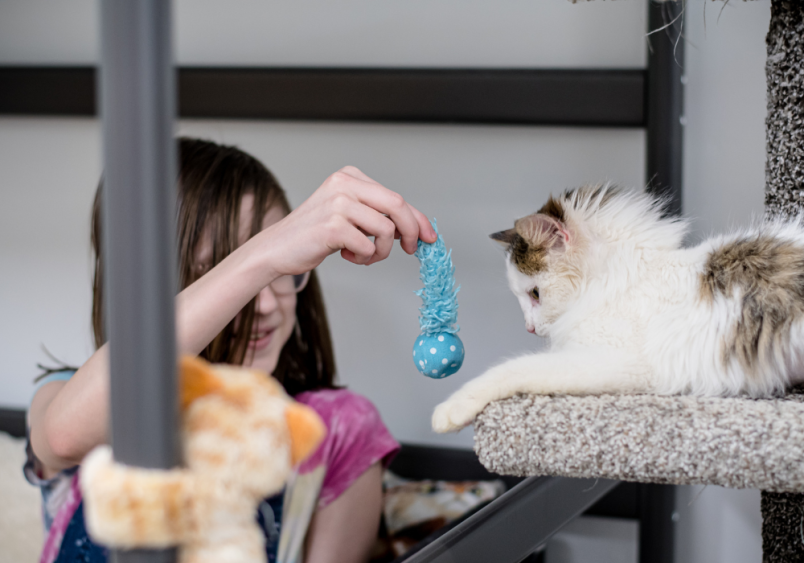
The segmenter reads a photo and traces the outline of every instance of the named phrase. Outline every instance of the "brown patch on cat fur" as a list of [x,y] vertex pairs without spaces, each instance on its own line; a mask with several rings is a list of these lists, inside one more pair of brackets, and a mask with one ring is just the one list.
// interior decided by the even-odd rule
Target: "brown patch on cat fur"
[[741,314],[732,334],[723,344],[722,359],[725,365],[735,357],[747,372],[757,375],[767,363],[781,360],[789,342],[791,324],[804,316],[804,249],[788,241],[780,241],[767,236],[760,235],[747,239],[739,240],[728,244],[710,254],[701,277],[701,296],[710,302],[718,293],[730,298],[737,288],[742,292]]
[[551,196],[546,204],[535,214],[517,220],[513,229],[498,232],[490,235],[492,239],[507,245],[512,263],[524,274],[531,276],[545,269],[547,265],[546,261],[548,252],[555,241],[555,228],[562,225],[564,220],[564,209],[561,202]]
[[[563,206],[560,201],[556,199],[551,194],[546,204],[537,212],[552,217],[562,223],[565,221],[565,211]],[[569,194],[568,191],[565,195]]]
[[489,235],[492,239],[507,245],[507,251],[513,264],[523,273],[527,275],[533,275],[545,269],[546,263],[547,249],[543,246],[531,244],[514,229],[510,229]]
[[531,244],[521,236],[518,236],[517,240],[511,247],[511,259],[518,269],[526,275],[531,276],[546,269],[547,250],[543,245]]
[[[561,232],[567,228],[567,206],[574,209],[584,207],[592,203],[598,208],[603,207],[613,198],[622,192],[622,188],[609,184],[592,184],[565,191],[558,199],[551,195],[537,213],[517,220],[514,228],[492,234],[491,238],[506,245],[512,262],[522,274],[532,276],[547,269],[547,257],[550,250],[565,243]],[[565,275],[572,278],[574,284],[579,278],[579,265],[564,261]],[[572,243],[575,252],[583,248],[583,242],[576,237]]]
[[527,275],[533,275],[546,268],[546,249],[543,247],[533,246],[514,229],[510,229],[494,233],[489,237],[508,246],[507,251],[513,264],[522,272]]

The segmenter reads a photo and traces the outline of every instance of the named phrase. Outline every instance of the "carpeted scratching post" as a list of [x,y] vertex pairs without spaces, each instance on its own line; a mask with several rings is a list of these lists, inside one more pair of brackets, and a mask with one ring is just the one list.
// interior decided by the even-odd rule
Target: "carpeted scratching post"
[[[771,20],[766,42],[767,46],[766,76],[767,80],[767,105],[766,132],[767,144],[765,209],[767,218],[794,216],[804,211],[804,63],[804,3],[800,0],[772,0]],[[763,490],[761,505],[763,519],[762,534],[764,563],[804,562],[804,495],[799,492],[772,492]],[[790,458],[804,464],[804,457]]]
[[[780,399],[764,400],[681,397],[631,396],[564,397],[520,396],[490,404],[475,420],[475,449],[481,462],[494,473],[522,476],[545,475],[604,478],[647,483],[706,484],[762,490],[763,538],[763,563],[804,563],[804,464],[804,390],[799,389]],[[767,217],[794,216],[804,210],[804,52],[804,0],[772,0],[771,24],[767,39],[768,114],[767,119],[766,212]]]

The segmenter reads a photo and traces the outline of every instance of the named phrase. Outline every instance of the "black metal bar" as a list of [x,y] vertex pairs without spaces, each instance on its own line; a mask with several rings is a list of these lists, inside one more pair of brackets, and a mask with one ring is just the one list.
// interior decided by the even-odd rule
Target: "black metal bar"
[[[115,459],[126,464],[155,468],[170,468],[178,463],[179,455],[174,316],[175,282],[175,144],[174,139],[175,91],[171,43],[171,2],[163,0],[106,0],[101,3],[102,54],[99,95],[103,122],[104,174],[103,214],[104,256],[108,286],[106,305],[111,367],[111,435]],[[114,552],[115,561],[128,563],[175,561],[176,549],[160,551],[138,550]]]
[[187,115],[208,117],[440,122],[559,124],[570,125],[641,125],[643,117],[638,96],[643,89],[643,75],[638,71],[457,70],[453,69],[275,69],[270,71],[217,69],[185,69],[181,75],[180,106]]
[[5,432],[16,438],[21,438],[26,436],[26,411],[21,409],[5,408],[0,408],[0,432]]
[[507,488],[512,488],[524,479],[520,477],[504,476],[489,472],[479,461],[473,450],[466,449],[427,446],[402,443],[400,452],[394,457],[389,469],[396,474],[407,479],[418,480],[469,481],[500,479],[505,482]]
[[[464,123],[637,127],[645,126],[645,71],[639,70],[430,69],[330,68],[184,68],[179,70],[179,112],[182,117],[211,118]],[[0,114],[27,115],[94,115],[93,72],[89,68],[0,67]]]
[[[659,30],[650,35],[649,47],[646,100],[647,114],[646,169],[648,189],[668,198],[668,214],[681,214],[683,205],[683,89],[684,40],[682,36],[684,11],[684,3],[649,1],[648,6],[648,31]],[[639,496],[640,529],[639,536],[639,560],[643,563],[672,563],[674,559],[674,537],[675,487],[668,485],[641,485]]]
[[0,67],[0,114],[15,115],[92,116],[96,115],[96,72],[94,67]]
[[644,563],[674,563],[674,538],[675,526],[673,519],[675,508],[676,487],[672,485],[642,484],[640,488],[639,509],[639,562]]
[[645,485],[640,483],[626,482],[620,482],[612,491],[588,509],[584,514],[588,516],[595,516],[611,518],[634,519],[639,519],[641,515],[639,508],[640,491]]
[[533,553],[561,528],[578,516],[617,485],[617,481],[601,479],[573,479],[561,477],[533,477],[524,481],[407,559],[405,563],[487,563],[492,561],[502,563],[516,563]]
[[684,5],[679,2],[668,2],[658,3],[652,0],[648,4],[648,30],[658,30],[649,36],[649,45],[646,98],[647,137],[646,142],[646,169],[647,183],[650,191],[667,197],[669,201],[667,211],[671,214],[680,214],[682,209],[683,74],[684,40],[681,36]]

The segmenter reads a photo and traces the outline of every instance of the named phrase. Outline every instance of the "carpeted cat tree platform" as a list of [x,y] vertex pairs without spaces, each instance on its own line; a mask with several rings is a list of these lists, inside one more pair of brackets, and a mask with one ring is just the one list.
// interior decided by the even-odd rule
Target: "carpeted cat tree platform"
[[[804,388],[774,400],[639,396],[556,397],[540,396],[520,396],[490,404],[475,420],[475,449],[481,462],[492,472],[517,476],[550,475],[603,478],[650,483],[675,484],[709,484],[762,490],[763,536],[764,563],[804,561],[804,422]],[[797,0],[772,0],[772,16],[767,41],[767,106],[766,216],[771,217],[794,215],[804,208],[804,2]]]

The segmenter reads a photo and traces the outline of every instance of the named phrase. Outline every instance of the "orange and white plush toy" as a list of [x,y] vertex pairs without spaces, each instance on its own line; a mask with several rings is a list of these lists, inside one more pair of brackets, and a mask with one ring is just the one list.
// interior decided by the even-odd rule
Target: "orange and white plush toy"
[[258,563],[266,560],[263,535],[255,520],[257,507],[263,499],[281,490],[294,467],[314,451],[325,435],[325,426],[313,410],[292,400],[276,380],[259,371],[224,365],[212,365],[196,358],[183,358],[180,369],[183,452],[184,467],[168,470],[135,468],[116,463],[108,446],[99,446],[86,457],[81,470],[81,487],[84,497],[86,523],[90,534],[98,543],[115,548],[158,548],[179,546],[181,563]]

